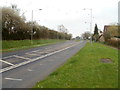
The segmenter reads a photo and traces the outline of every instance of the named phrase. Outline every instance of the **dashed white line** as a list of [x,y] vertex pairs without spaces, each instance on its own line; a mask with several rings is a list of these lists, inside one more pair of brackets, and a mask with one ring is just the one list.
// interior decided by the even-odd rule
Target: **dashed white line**
[[10,78],[5,78],[3,79],[9,80],[18,81],[22,81],[22,79]]
[[13,55],[14,57],[24,59],[30,60],[30,58],[26,58],[21,56],[15,55]]
[[8,62],[3,60],[0,60],[0,61],[13,66],[14,64]]

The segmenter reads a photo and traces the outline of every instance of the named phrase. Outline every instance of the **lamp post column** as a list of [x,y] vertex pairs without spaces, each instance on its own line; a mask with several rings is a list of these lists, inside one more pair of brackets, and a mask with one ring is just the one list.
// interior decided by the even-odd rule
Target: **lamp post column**
[[32,42],[33,38],[33,9],[32,12],[32,23],[31,34],[31,44],[33,44],[33,40]]
[[91,38],[90,37],[91,41],[91,46],[92,44],[92,9],[90,9],[91,13],[91,21],[90,26]]

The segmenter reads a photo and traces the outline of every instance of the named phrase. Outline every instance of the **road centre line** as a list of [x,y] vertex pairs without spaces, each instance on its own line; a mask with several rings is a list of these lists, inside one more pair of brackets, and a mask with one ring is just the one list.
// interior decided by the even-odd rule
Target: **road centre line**
[[22,81],[22,79],[10,78],[5,78],[3,79],[9,80],[18,81]]
[[3,60],[0,60],[0,61],[13,66],[14,64],[8,62]]
[[21,56],[15,55],[13,55],[14,57],[24,59],[30,60],[30,58],[26,58]]
[[43,55],[39,57],[26,61],[19,64],[15,64],[14,66],[10,66],[2,69],[1,68],[0,73],[13,69],[21,66],[32,62],[36,61],[40,59],[42,59],[48,56],[50,56],[57,53],[65,50],[77,45],[77,44],[81,44],[80,43],[76,43],[76,44],[70,46],[66,48],[56,51],[55,51],[51,53],[49,53],[45,55]]

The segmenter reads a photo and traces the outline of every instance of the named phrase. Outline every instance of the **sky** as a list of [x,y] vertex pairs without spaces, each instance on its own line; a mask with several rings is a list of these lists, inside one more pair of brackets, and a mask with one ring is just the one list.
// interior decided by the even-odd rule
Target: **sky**
[[[117,23],[118,21],[118,3],[120,0],[0,0],[0,6],[9,6],[12,4],[16,4],[17,6],[21,11],[21,13],[25,12],[24,13],[25,16],[28,21],[31,20],[32,16],[32,9],[33,11],[33,19],[37,21],[39,24],[47,27],[51,29],[58,30],[58,25],[64,24],[63,25],[69,30],[67,31],[73,35],[73,37],[79,36],[86,31],[90,31],[91,16],[90,9],[92,9],[92,32],[94,31],[94,27],[96,23],[98,27],[98,28],[103,31],[104,25],[108,25],[112,23]],[[83,9],[86,8],[85,10]],[[38,10],[41,9],[43,10]]]

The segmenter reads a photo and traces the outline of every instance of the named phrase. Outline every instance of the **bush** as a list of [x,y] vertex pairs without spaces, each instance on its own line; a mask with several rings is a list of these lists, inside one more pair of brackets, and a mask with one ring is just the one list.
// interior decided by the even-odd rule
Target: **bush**
[[110,33],[106,32],[103,34],[105,41],[106,42],[108,42],[111,38]]
[[118,48],[120,49],[120,39],[109,39],[107,42],[107,44]]

